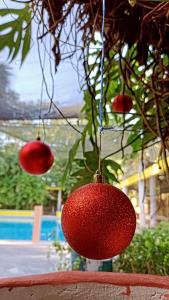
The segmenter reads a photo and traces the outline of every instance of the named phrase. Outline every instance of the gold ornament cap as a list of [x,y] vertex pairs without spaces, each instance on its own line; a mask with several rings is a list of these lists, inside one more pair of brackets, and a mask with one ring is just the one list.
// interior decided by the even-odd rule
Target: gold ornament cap
[[103,176],[101,172],[102,171],[97,170],[93,177],[94,184],[95,183],[103,183],[104,181]]

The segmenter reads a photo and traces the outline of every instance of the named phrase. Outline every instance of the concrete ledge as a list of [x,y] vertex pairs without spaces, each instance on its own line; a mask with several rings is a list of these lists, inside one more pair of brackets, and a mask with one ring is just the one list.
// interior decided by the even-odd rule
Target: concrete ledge
[[97,272],[96,272],[62,272],[39,275],[27,276],[14,278],[2,279],[0,281],[0,299],[14,300],[18,300],[22,299],[27,300],[75,300],[73,299],[86,300],[95,299],[106,300],[119,299],[117,300],[130,299],[144,299],[142,300],[151,299],[155,300],[158,299],[169,299],[169,276],[158,276],[150,275],[130,274]]
[[129,285],[130,286],[140,286],[153,287],[164,288],[169,289],[169,276],[160,276],[152,275],[134,274],[122,273],[100,272],[90,272],[68,271],[66,272],[58,272],[46,274],[39,275],[35,275],[19,277],[3,279],[0,279],[0,288],[7,287],[20,287],[22,286],[27,287],[37,285],[46,285],[44,284],[52,285],[67,284],[87,282],[107,283],[108,284],[123,286]]

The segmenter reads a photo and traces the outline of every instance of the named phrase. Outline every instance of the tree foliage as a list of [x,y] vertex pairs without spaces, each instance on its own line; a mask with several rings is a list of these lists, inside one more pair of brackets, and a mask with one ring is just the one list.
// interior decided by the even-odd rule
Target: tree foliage
[[45,190],[45,186],[40,177],[31,176],[27,174],[19,167],[16,153],[6,152],[8,151],[1,150],[0,153],[0,208],[2,209],[6,208],[7,209],[33,209],[34,204],[45,204],[47,197],[47,191]]

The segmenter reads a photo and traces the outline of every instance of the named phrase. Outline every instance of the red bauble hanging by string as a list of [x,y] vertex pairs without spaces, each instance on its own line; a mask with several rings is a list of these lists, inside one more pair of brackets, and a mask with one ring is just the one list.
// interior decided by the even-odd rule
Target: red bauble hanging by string
[[62,215],[62,220],[61,218],[63,232],[68,243],[77,253],[87,258],[99,260],[111,258],[122,252],[130,243],[134,234],[136,226],[136,217],[134,209],[128,197],[119,189],[109,184],[101,183],[90,183],[79,188],[72,193],[68,198],[63,208]]
[[123,95],[119,95],[115,97],[113,102],[112,104],[112,108],[113,112],[120,113],[126,113],[130,111],[132,107],[132,101],[131,97],[125,94],[121,94]]
[[23,146],[19,152],[19,163],[23,170],[30,174],[35,175],[40,175],[46,173],[51,167],[54,161],[54,157],[49,146],[43,142],[39,140],[35,140],[37,141],[33,141],[29,142]]

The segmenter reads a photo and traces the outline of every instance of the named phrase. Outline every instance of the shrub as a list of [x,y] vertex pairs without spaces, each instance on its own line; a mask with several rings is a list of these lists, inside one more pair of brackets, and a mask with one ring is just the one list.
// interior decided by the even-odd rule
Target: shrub
[[136,234],[132,242],[128,248],[116,258],[114,259],[113,264],[113,271],[122,272],[130,272],[137,273],[150,274],[169,275],[169,222],[161,222],[156,228],[143,230]]

